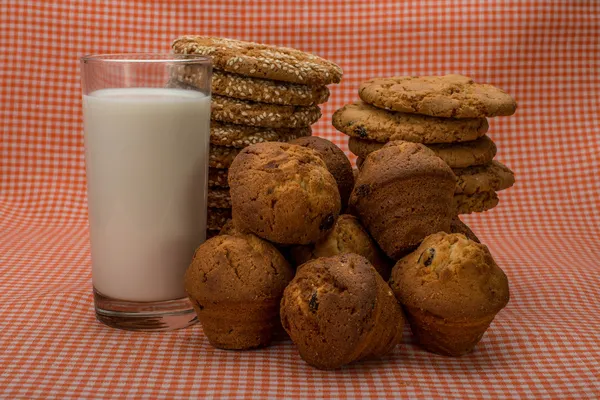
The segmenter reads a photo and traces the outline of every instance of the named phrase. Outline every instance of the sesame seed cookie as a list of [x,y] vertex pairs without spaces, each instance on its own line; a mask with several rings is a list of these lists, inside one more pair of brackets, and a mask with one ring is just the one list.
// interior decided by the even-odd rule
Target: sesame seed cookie
[[211,117],[213,120],[243,125],[277,128],[294,128],[307,127],[318,121],[321,116],[321,109],[317,106],[309,106],[309,107],[286,105],[279,105],[247,101],[216,95],[212,95],[212,108]]
[[332,124],[339,131],[349,136],[385,143],[389,141],[402,140],[419,143],[449,143],[471,141],[483,136],[488,130],[488,121],[484,118],[460,119],[439,118],[384,110],[359,101],[354,103],[346,105],[335,112],[332,117]]
[[233,147],[219,146],[215,145],[211,145],[209,153],[209,167],[222,169],[227,168],[230,166],[234,159],[241,150]]
[[210,140],[211,144],[239,148],[243,148],[255,143],[276,141],[277,142],[287,142],[305,136],[311,136],[312,132],[311,127],[295,128],[270,128],[224,123],[216,121],[211,121],[211,135]]
[[[473,141],[448,144],[430,144],[426,145],[431,149],[452,168],[464,168],[476,165],[482,165],[491,162],[496,154],[497,150],[495,143],[487,136],[483,136]],[[358,157],[365,158],[369,154],[382,148],[386,144],[379,142],[351,137],[348,142],[349,150]]]
[[[213,69],[211,91],[215,94],[240,99],[273,104],[308,106],[324,103],[329,99],[330,91],[326,86],[310,86],[266,79],[254,78]],[[205,78],[197,67],[193,65],[187,65],[182,71],[178,71],[177,79],[192,86],[203,87]]]
[[208,187],[222,187],[224,188],[229,187],[228,182],[228,169],[220,168],[214,168],[210,167],[208,175]]
[[177,54],[196,54],[210,56],[216,69],[251,77],[268,79],[315,86],[320,86],[340,82],[343,74],[342,69],[334,63],[320,57],[294,49],[224,38],[200,36],[182,36],[174,41],[172,45],[173,52]]
[[207,204],[209,208],[214,208],[231,209],[232,205],[231,201],[230,192],[228,188],[209,188],[208,193]]
[[449,118],[477,118],[512,115],[516,111],[517,103],[509,94],[498,88],[488,84],[475,83],[471,78],[461,75],[452,74],[441,76],[405,76],[373,79],[362,83],[359,89],[359,97],[364,101],[377,107],[402,112]]
[[207,210],[207,230],[219,230],[230,220],[231,216],[231,208],[215,208],[209,207]]

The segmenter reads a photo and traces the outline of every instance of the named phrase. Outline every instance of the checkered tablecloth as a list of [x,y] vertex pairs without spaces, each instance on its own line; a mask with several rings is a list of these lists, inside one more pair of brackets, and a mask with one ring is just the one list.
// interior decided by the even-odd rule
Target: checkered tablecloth
[[[0,398],[168,397],[327,398],[504,398],[521,397],[576,398],[600,396],[600,3],[592,1],[345,1],[302,0],[272,1],[39,1],[1,0],[0,5],[0,102]],[[345,73],[342,84],[335,86],[315,132],[346,148],[346,139],[329,125],[332,111],[357,98],[357,84],[370,77],[391,75],[461,73],[504,88],[519,101],[515,116],[490,119],[490,135],[499,147],[498,158],[516,171],[517,185],[501,194],[500,206],[489,212],[468,217],[467,222],[486,244],[510,279],[511,302],[498,316],[474,353],[457,359],[433,355],[417,348],[407,331],[404,344],[386,359],[359,363],[334,372],[315,371],[301,360],[291,342],[282,340],[266,350],[231,352],[210,348],[198,325],[186,330],[157,334],[116,331],[100,324],[94,319],[87,220],[78,57],[90,52],[168,51],[172,40],[182,34],[217,35],[295,47],[316,53],[341,64]]]

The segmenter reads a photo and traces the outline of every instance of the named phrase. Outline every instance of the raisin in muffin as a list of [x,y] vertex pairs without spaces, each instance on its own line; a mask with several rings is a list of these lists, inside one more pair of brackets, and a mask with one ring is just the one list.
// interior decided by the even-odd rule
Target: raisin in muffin
[[364,257],[354,254],[344,254],[309,261],[299,268],[295,277],[285,290],[281,305],[281,317],[282,325],[298,348],[300,355],[308,364],[321,369],[332,369],[368,357],[380,357],[390,352],[401,341],[404,319],[401,308],[387,284]]
[[249,146],[239,153],[231,166],[229,173],[229,181],[232,206],[232,218],[236,226],[242,231],[249,231],[269,241],[280,244],[307,244],[315,242],[324,236],[332,229],[340,212],[340,197],[336,182],[325,163],[314,150],[300,146],[284,143],[266,142]]
[[312,259],[337,255],[347,253],[354,253],[362,256],[366,258],[383,278],[384,280],[388,280],[391,270],[391,262],[382,252],[377,245],[362,226],[359,221],[355,216],[345,214],[340,215],[333,229],[323,238],[318,241],[314,244],[302,246],[293,246],[291,249],[291,256],[296,266],[300,265]]
[[354,186],[354,175],[352,169],[351,163],[342,150],[329,140],[320,137],[312,136],[306,136],[290,141],[290,143],[313,149],[317,151],[327,166],[328,169],[336,180],[341,200],[342,210],[346,209],[351,192]]
[[369,154],[361,168],[350,201],[352,212],[357,214],[369,232],[388,256],[396,260],[406,251],[416,247],[427,235],[440,231],[449,231],[452,218],[455,214],[453,199],[456,182],[456,178],[450,167],[431,150],[421,144],[399,141],[387,143],[382,149]]
[[251,234],[239,234],[235,236],[221,235],[210,239],[202,244],[196,251],[192,262],[185,273],[185,289],[191,301],[208,340],[215,347],[225,349],[247,349],[268,345],[279,326],[279,305],[284,289],[293,277],[293,269],[273,245]]
[[480,340],[496,315],[509,302],[509,290],[507,277],[494,261],[487,247],[468,239],[463,234],[449,234],[441,232],[428,236],[416,250],[399,261],[393,269],[390,284],[398,300],[402,303],[412,330],[418,342],[427,350],[444,355],[457,356],[470,352]]

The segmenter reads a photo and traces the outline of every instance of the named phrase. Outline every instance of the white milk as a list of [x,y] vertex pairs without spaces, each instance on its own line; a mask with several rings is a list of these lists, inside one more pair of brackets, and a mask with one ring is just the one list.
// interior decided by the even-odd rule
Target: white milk
[[197,246],[205,239],[206,225],[206,185],[208,165],[210,98],[200,92],[176,89],[131,88],[99,90],[83,97],[83,102],[93,284],[98,291],[108,297],[131,301],[161,301],[185,297],[183,276]]

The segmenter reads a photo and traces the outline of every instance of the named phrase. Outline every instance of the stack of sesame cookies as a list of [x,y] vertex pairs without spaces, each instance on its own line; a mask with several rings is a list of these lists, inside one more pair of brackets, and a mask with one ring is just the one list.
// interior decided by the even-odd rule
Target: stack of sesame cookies
[[[330,92],[326,85],[341,82],[342,68],[327,60],[298,50],[230,39],[198,36],[185,36],[175,40],[171,46],[175,54],[197,54],[209,56],[213,59],[211,130],[211,137],[208,206],[208,223],[209,235],[219,230],[231,216],[231,201],[227,179],[229,166],[240,150],[252,144],[269,141],[286,142],[297,138],[311,135],[311,126],[322,116],[318,105],[327,102]],[[204,79],[193,66],[186,66],[184,70],[178,71],[175,78],[182,84],[196,86]]]
[[349,150],[358,157],[357,162],[358,168],[369,154],[382,148],[387,142],[401,140],[425,144],[449,165],[458,179],[454,196],[456,214],[488,211],[499,203],[496,192],[511,187],[514,183],[514,174],[509,168],[494,159],[497,150],[494,142],[486,135],[489,126],[487,118],[512,115],[515,111],[517,104],[509,94],[491,85],[475,83],[472,79],[459,75],[440,76],[410,76],[373,79],[363,83],[359,90],[360,101],[345,106],[334,113],[332,121],[335,128],[349,136]]

